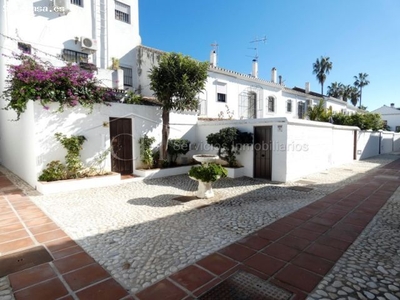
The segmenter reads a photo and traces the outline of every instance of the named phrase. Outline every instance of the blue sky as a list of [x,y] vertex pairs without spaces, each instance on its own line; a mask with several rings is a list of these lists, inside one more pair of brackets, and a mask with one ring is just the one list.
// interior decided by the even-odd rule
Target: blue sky
[[250,41],[267,37],[266,43],[258,42],[259,70],[259,77],[269,80],[272,67],[276,67],[286,86],[291,87],[297,86],[304,88],[305,82],[310,82],[312,91],[320,92],[320,86],[312,72],[312,65],[319,56],[328,56],[334,65],[324,85],[324,92],[331,82],[337,81],[346,84],[353,84],[355,75],[361,72],[369,74],[370,84],[363,89],[362,104],[373,110],[385,104],[395,103],[400,108],[400,0],[274,0],[232,0],[228,1],[216,0],[139,0],[140,34],[144,45],[162,50],[179,52],[202,61],[208,61],[212,43],[218,43],[218,66],[246,74],[251,73],[255,44]]

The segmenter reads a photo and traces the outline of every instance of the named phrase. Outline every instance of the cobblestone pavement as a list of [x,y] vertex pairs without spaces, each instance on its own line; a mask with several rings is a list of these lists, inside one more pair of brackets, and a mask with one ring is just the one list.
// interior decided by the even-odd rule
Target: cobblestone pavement
[[[24,192],[72,238],[103,266],[127,289],[134,293],[221,248],[288,214],[361,177],[368,171],[397,159],[398,155],[383,155],[372,159],[351,163],[303,178],[299,181],[282,184],[274,184],[266,181],[248,178],[232,179],[222,179],[214,183],[216,197],[211,200],[196,200],[188,202],[181,202],[175,199],[184,196],[194,196],[198,184],[184,175],[126,183],[109,187],[49,195],[39,195],[16,177],[9,173],[8,175]],[[360,271],[352,280],[341,281],[340,288],[335,274],[329,275],[315,293],[315,298],[326,298],[325,293],[334,287],[358,298],[356,291],[346,292],[346,287],[356,290],[357,283],[368,284],[381,284],[383,279],[376,277],[376,281],[362,279],[366,275]],[[352,264],[340,261],[332,272],[352,272]],[[385,262],[378,267],[386,272],[385,277],[399,271]],[[348,251],[356,251],[345,256],[351,258],[356,257],[365,258],[361,252],[353,247]],[[377,244],[397,251],[390,244],[398,240],[394,239]],[[299,186],[313,188],[309,192],[292,189]],[[390,285],[393,290],[398,287],[398,281],[392,280]],[[366,240],[377,247],[373,237]],[[374,255],[378,264],[378,257],[373,251],[383,250],[371,250],[370,255]],[[395,213],[387,214],[387,218],[396,217]],[[383,287],[376,287],[380,292]],[[6,174],[7,170],[0,170]]]

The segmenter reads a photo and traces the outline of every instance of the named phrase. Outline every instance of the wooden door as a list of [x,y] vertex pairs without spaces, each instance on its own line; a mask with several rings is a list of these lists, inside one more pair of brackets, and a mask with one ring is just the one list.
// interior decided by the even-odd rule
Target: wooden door
[[110,139],[112,148],[111,157],[111,165],[112,171],[122,174],[133,174],[133,168],[132,133],[132,120],[128,118],[110,118]]
[[272,168],[272,126],[265,126],[263,127],[255,127],[254,132],[254,178],[261,178],[271,180]]

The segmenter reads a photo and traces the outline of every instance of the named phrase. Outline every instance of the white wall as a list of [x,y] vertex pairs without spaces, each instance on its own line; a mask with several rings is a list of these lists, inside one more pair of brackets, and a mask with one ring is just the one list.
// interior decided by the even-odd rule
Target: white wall
[[394,133],[393,142],[394,143],[393,146],[393,151],[397,152],[400,151],[400,133]]
[[356,127],[344,126],[338,126],[333,126],[332,157],[332,165],[339,165],[351,162],[354,158],[354,134],[360,130]]
[[380,154],[384,154],[389,153],[393,151],[393,134],[392,132],[388,132],[382,131],[381,134],[381,149]]
[[368,158],[374,156],[379,155],[380,132],[366,131],[358,131],[357,134],[357,160],[360,160]]

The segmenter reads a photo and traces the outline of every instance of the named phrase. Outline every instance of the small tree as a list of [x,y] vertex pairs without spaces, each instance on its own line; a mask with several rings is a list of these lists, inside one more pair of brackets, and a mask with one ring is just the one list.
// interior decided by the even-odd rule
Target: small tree
[[218,148],[218,154],[221,159],[227,161],[229,167],[233,167],[237,166],[236,154],[239,154],[241,149],[243,145],[249,145],[253,144],[253,134],[248,132],[242,132],[234,127],[222,128],[218,133],[209,134],[206,138],[208,143],[214,147]]
[[162,109],[162,143],[160,149],[160,165],[167,157],[168,141],[170,128],[169,127],[169,113],[173,110],[181,111],[186,110],[196,110],[198,107],[198,102],[197,95],[204,89],[207,76],[208,62],[197,62],[189,57],[176,53],[167,53],[162,55],[158,66],[153,67],[150,71],[150,86],[161,105]]
[[153,137],[149,137],[145,134],[142,138],[139,139],[140,149],[141,161],[148,166],[149,170],[152,167],[153,163],[153,155],[152,151],[151,146],[155,141],[155,138]]
[[172,165],[176,165],[176,161],[179,155],[185,155],[190,149],[190,141],[185,139],[170,139],[168,142],[168,147],[167,151],[170,156],[170,164]]
[[320,100],[320,102],[316,105],[312,107],[308,107],[307,116],[308,116],[310,120],[317,121],[325,121],[329,120],[330,114],[325,108],[324,105],[324,100]]

